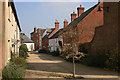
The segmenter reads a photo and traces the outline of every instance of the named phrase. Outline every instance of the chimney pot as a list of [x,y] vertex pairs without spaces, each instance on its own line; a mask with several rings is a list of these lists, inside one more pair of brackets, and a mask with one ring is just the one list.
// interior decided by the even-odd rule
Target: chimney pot
[[82,5],[79,6],[82,7]]
[[83,8],[81,4],[80,7],[77,8],[78,16],[79,17],[83,12],[84,14],[84,6]]
[[71,14],[71,21],[74,21],[72,20],[76,19],[77,14],[74,12]]
[[34,30],[34,32],[37,32],[37,27],[35,27]]
[[55,29],[59,29],[59,23],[57,19],[55,22]]
[[68,22],[65,18],[64,23],[64,27],[65,29],[68,25]]

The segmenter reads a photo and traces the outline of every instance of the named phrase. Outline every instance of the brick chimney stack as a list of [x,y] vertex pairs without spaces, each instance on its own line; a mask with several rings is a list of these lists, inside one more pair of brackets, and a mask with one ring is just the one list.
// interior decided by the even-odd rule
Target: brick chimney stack
[[57,19],[55,22],[55,29],[57,29],[58,31],[59,27],[59,23]]
[[72,20],[76,19],[77,14],[74,12],[71,14],[71,21],[74,21]]
[[103,0],[98,0],[98,3],[103,2]]
[[34,32],[37,32],[37,27],[35,27],[34,30]]
[[84,6],[83,8],[81,4],[80,7],[77,8],[78,16],[79,17],[83,12],[84,14]]
[[64,27],[65,29],[68,25],[68,22],[65,18],[64,23]]

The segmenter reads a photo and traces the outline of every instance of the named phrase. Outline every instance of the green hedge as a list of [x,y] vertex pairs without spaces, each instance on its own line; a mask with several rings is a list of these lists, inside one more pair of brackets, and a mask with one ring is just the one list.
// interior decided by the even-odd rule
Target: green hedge
[[28,53],[28,49],[26,44],[22,44],[19,49],[19,57],[27,58],[28,54],[27,51]]
[[24,68],[19,66],[20,65],[15,65],[14,63],[10,62],[9,64],[5,66],[2,72],[2,76],[3,80],[14,78],[22,78],[24,74]]
[[24,68],[25,70],[27,66],[25,59],[23,58],[13,58],[9,61],[12,62],[16,65],[18,65]]
[[3,80],[7,80],[12,79],[10,80],[22,79],[24,76],[24,72],[26,68],[26,62],[24,58],[14,58],[10,60],[9,64],[6,65],[2,71],[2,76]]

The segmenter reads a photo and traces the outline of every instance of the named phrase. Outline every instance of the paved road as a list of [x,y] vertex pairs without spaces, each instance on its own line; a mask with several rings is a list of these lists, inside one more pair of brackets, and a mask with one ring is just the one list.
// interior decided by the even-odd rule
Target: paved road
[[[25,78],[41,78],[40,80],[44,79],[45,80],[49,80],[45,78],[48,78],[52,80],[65,80],[65,79],[61,77],[68,75],[66,76],[70,76],[73,74],[71,74],[73,70],[72,71],[73,67],[73,64],[64,60],[63,59],[59,57],[55,57],[47,54],[39,53],[33,52],[35,53],[29,54],[29,56],[27,60],[28,66],[28,70],[27,68]],[[76,72],[77,76],[81,76],[85,78],[89,78],[88,80],[119,80],[117,75],[118,75],[117,73],[109,71],[106,71],[102,69],[91,67],[86,66],[81,64],[76,63]],[[85,80],[87,79],[83,79]]]

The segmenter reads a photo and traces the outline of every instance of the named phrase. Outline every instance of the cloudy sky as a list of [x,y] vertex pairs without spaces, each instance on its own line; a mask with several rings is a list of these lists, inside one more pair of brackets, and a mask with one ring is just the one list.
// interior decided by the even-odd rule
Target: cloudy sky
[[86,10],[95,5],[96,4],[98,3],[96,2],[16,2],[15,4],[17,12],[20,22],[21,28],[22,28],[22,32],[24,32],[29,38],[30,36],[30,34],[33,30],[35,26],[38,28],[53,28],[55,27],[54,23],[56,19],[58,20],[60,24],[60,28],[64,27],[63,26],[63,23],[64,19],[67,19],[70,24],[71,17],[70,19],[70,15],[73,11],[77,13],[77,7],[81,6],[80,5],[81,3],[84,8],[85,6],[85,10]]

